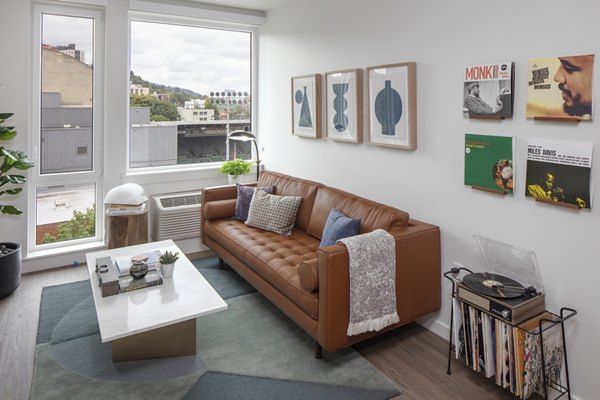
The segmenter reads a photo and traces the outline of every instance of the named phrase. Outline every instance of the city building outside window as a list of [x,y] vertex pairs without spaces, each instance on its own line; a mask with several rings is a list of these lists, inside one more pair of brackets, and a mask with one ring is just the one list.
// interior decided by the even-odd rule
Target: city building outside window
[[229,158],[251,159],[253,155],[251,142],[230,142],[227,149],[227,134],[238,129],[252,129],[252,31],[220,29],[188,21],[184,24],[163,21],[159,15],[156,19],[132,15],[131,21],[130,98],[129,169],[135,169],[151,167],[172,168],[183,165],[203,165],[222,162]]

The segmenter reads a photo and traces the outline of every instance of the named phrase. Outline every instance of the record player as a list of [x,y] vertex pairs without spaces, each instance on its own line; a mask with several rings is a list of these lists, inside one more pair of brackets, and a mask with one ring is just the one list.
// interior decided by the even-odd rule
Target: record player
[[512,324],[518,324],[544,311],[545,307],[545,296],[543,292],[542,281],[534,251],[506,244],[479,236],[474,236],[484,262],[485,268],[491,272],[473,273],[465,275],[456,287],[456,296],[459,300],[470,304],[489,313],[498,318]]

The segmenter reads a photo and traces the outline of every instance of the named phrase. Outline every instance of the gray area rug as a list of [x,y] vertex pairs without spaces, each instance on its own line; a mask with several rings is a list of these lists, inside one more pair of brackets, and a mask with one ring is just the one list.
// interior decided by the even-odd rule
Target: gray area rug
[[41,301],[35,364],[31,395],[31,399],[187,399],[217,400],[240,399],[250,400],[287,399],[335,400],[340,399],[389,399],[400,394],[400,390],[353,349],[327,354],[320,360],[314,359],[314,343],[311,338],[228,267],[219,270],[216,256],[194,261],[197,268],[227,302],[230,307],[225,311],[197,318],[197,356],[179,357],[119,363],[112,363],[110,344],[101,343],[89,280],[44,288]]

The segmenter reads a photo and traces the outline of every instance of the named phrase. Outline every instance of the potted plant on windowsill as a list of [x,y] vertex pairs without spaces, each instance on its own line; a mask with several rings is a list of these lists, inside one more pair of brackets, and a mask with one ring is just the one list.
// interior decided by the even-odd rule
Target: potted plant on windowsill
[[180,253],[176,252],[174,253],[168,250],[159,257],[159,261],[161,268],[161,274],[163,278],[171,278],[173,275],[175,262],[179,259],[178,254]]
[[247,161],[240,159],[233,160],[224,162],[219,171],[223,173],[228,174],[228,183],[231,184],[239,183],[241,176],[245,174],[249,174],[251,171],[252,162]]
[[[14,169],[24,171],[34,166],[33,163],[27,160],[27,154],[18,150],[10,150],[0,145],[0,196],[11,195],[18,195],[23,189],[19,186],[26,183],[26,176],[18,174],[11,174],[10,171]],[[16,290],[20,284],[21,278],[21,249],[19,243],[7,242],[0,242],[0,299],[6,297]],[[13,139],[17,134],[13,127],[0,126],[0,140],[5,141]],[[0,215],[19,215],[23,212],[12,205],[0,204]],[[0,124],[13,115],[12,113],[0,113]]]

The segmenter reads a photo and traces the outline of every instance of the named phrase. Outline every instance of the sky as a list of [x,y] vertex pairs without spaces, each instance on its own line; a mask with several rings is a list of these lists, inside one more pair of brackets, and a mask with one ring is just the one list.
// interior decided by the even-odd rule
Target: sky
[[[202,94],[209,95],[211,91],[233,90],[237,92],[250,92],[250,78],[251,74],[250,51],[251,37],[250,33],[136,21],[132,21],[131,32],[131,69],[137,75],[150,82],[189,89]],[[54,46],[76,43],[76,49],[85,51],[85,63],[92,64],[93,27],[92,19],[49,15],[43,17],[42,43]]]
[[144,22],[132,21],[131,32],[131,69],[137,75],[148,81],[190,89],[202,94],[208,94],[212,91],[234,90],[250,92],[250,43],[251,37],[249,33]]
[[42,43],[47,45],[56,46],[66,46],[74,42],[76,50],[85,50],[85,64],[92,64],[93,60],[93,20],[90,18],[68,17],[46,14],[44,14],[42,21]]

